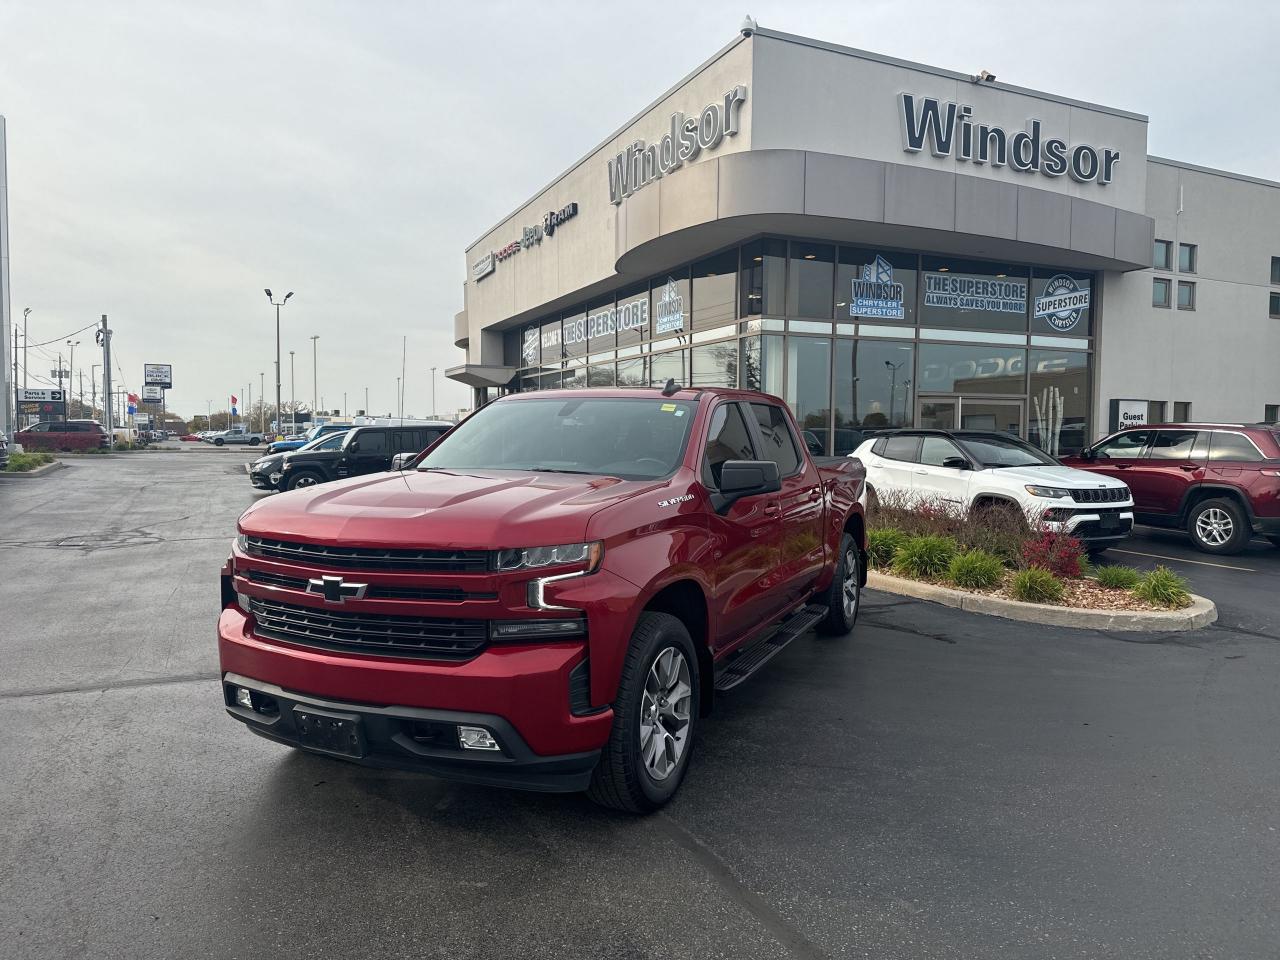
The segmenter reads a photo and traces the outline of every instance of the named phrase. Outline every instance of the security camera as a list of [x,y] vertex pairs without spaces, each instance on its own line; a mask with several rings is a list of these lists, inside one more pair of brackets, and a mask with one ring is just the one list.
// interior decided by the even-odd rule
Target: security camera
[[740,27],[741,34],[745,37],[751,37],[756,30],[758,30],[758,25],[755,19],[748,14],[744,19]]
[[984,69],[979,73],[973,77],[973,82],[994,82],[996,79],[996,75]]

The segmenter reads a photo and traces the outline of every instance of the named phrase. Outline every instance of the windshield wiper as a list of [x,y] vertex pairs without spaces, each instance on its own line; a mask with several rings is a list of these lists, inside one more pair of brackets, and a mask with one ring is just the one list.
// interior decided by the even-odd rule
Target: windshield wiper
[[535,472],[565,474],[586,475],[597,475],[598,471],[593,471],[557,468],[533,467],[525,468],[529,472]]

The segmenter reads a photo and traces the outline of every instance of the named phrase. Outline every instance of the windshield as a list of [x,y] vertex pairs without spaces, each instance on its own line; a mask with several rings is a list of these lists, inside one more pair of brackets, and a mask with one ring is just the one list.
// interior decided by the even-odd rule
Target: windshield
[[632,398],[523,399],[489,404],[445,436],[416,469],[422,470],[441,469],[488,469],[577,473],[614,476],[625,479],[656,479],[673,473],[683,456],[695,408],[694,404],[648,396]]
[[985,467],[991,468],[1057,465],[1057,461],[1030,445],[1014,437],[992,436],[965,436],[960,439],[973,456],[977,460]]
[[314,438],[303,446],[299,450],[316,451],[339,450],[347,432],[340,432],[338,433],[330,433],[323,436]]

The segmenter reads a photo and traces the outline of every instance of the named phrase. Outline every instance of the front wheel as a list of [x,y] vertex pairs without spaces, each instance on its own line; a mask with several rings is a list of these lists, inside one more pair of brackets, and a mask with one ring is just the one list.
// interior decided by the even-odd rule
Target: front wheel
[[1274,546],[1280,549],[1280,536],[1268,536],[1266,539]]
[[831,635],[845,635],[853,630],[860,605],[861,575],[861,559],[856,542],[850,534],[846,533],[842,536],[837,567],[830,585],[817,600],[827,610],[826,617],[816,626],[819,632]]
[[675,794],[688,768],[700,706],[699,665],[694,645],[683,623],[669,614],[647,611],[642,613],[632,636],[615,701],[613,726],[587,791],[589,798],[603,806],[634,813],[650,812],[662,806]]
[[215,438],[213,442],[215,446],[223,446],[225,441],[221,438]]
[[296,489],[303,488],[318,484],[320,481],[320,477],[314,473],[307,471],[303,471],[293,474],[287,481],[286,488],[291,491]]
[[1224,498],[1215,498],[1202,501],[1193,508],[1188,519],[1187,529],[1195,546],[1202,551],[1215,554],[1236,554],[1241,552],[1248,543],[1250,533],[1243,511],[1235,502]]

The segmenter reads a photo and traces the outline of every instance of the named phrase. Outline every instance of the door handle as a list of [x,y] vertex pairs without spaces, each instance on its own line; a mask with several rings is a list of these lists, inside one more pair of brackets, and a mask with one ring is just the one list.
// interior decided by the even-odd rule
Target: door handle
[[814,502],[818,501],[821,497],[821,489],[815,488],[810,491],[808,499]]
[[928,472],[924,470],[915,470],[913,474],[920,476],[928,476]]
[[779,513],[780,507],[777,502],[770,502],[765,504],[763,510],[766,515],[775,515]]
[[1115,467],[1119,470],[1125,470],[1130,469],[1130,465],[1124,464],[1116,464]]
[[1191,472],[1200,469],[1200,465],[1194,464],[1183,464],[1178,468],[1187,472]]

